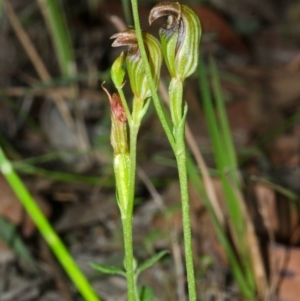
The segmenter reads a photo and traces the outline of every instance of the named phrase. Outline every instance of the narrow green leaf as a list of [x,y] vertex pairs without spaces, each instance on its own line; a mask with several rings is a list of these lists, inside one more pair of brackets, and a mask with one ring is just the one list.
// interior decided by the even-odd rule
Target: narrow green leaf
[[217,235],[220,242],[223,247],[230,264],[232,272],[241,292],[244,296],[251,297],[255,295],[249,288],[248,284],[243,274],[239,261],[228,237],[225,230],[219,222],[217,217],[209,200],[197,169],[190,156],[187,156],[187,168],[189,177],[193,184],[196,190],[203,201],[206,208],[211,218]]
[[154,255],[149,259],[147,260],[138,267],[136,273],[138,275],[143,271],[152,266],[157,262],[164,256],[170,252],[166,250],[164,250]]
[[116,275],[120,275],[125,277],[126,279],[126,274],[122,268],[108,265],[104,264],[90,263],[90,266],[96,270],[97,270],[105,274]]
[[60,4],[57,0],[38,0],[50,31],[51,36],[53,41],[55,50],[59,64],[62,75],[66,75],[72,76],[73,72],[73,54],[70,35],[69,32],[64,12]]
[[[206,77],[203,59],[199,67],[199,73],[202,95],[204,111],[206,117],[214,153],[216,160],[216,164],[220,177],[226,201],[226,205],[229,215],[231,227],[234,235],[234,239],[239,242],[236,246],[241,262],[241,267],[244,274],[244,279],[251,291],[255,291],[254,279],[248,247],[246,240],[246,226],[245,221],[240,204],[237,193],[238,192],[237,177],[232,175],[232,163],[233,161],[230,154],[231,150],[227,150],[234,146],[228,146],[230,138],[228,140],[224,135],[222,127],[223,125],[217,118],[215,113],[207,79]],[[217,76],[213,79],[215,82],[215,88],[219,85]],[[231,135],[228,126],[225,136]],[[217,102],[223,101],[219,95]],[[223,122],[226,123],[227,118],[226,114],[224,118]],[[223,105],[217,104],[217,108]],[[221,93],[219,89],[217,93]],[[231,153],[235,153],[233,149]],[[224,114],[225,109],[222,109]]]
[[227,167],[227,172],[234,182],[237,187],[240,187],[240,178],[238,172],[238,166],[233,142],[229,124],[226,112],[226,109],[222,93],[219,77],[218,70],[214,59],[211,55],[209,63],[210,71],[212,78],[212,89],[215,97],[216,103],[216,107],[219,124],[219,130],[222,136],[224,145],[223,144],[223,150],[226,154],[225,158]]

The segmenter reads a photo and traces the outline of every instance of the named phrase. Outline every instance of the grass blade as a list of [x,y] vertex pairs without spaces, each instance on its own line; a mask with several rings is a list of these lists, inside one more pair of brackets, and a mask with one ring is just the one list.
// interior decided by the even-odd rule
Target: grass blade
[[74,72],[73,73],[74,62],[71,41],[65,17],[64,12],[57,0],[37,0],[39,4],[43,14],[52,37],[53,42],[55,47],[56,55],[58,59],[61,74],[67,76],[67,75],[72,76]]
[[96,294],[87,280],[80,270],[72,257],[62,242],[59,237],[41,211],[37,204],[13,169],[12,165],[0,147],[0,170],[10,185],[24,207],[32,219],[46,241],[75,285],[86,301],[100,301]]

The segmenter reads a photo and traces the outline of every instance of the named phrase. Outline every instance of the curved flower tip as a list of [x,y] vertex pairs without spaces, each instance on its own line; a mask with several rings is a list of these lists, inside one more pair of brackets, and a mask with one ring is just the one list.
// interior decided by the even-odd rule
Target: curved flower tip
[[110,139],[113,150],[115,156],[121,154],[128,154],[127,128],[126,121],[127,123],[127,117],[120,98],[118,94],[114,93],[112,96],[104,86],[104,81],[101,86],[109,98],[111,110],[111,122],[112,122]]
[[[126,63],[131,86],[131,88],[135,96],[141,99],[145,99],[151,96],[150,89],[146,77],[145,73],[145,69],[142,61],[135,30],[130,29],[116,34],[111,37],[115,40],[112,45],[113,47],[126,46],[130,46],[126,54]],[[151,70],[154,81],[157,88],[158,84],[160,75],[160,70],[162,62],[162,55],[160,47],[158,40],[149,33],[143,32],[143,38],[145,45]]]
[[199,48],[201,33],[201,27],[199,19],[196,13],[186,5],[183,5],[178,2],[162,2],[154,7],[151,11],[149,17],[149,23],[151,24],[157,19],[164,16],[168,16],[167,22],[160,30],[160,37],[162,46],[162,50],[166,64],[170,73],[173,78],[179,78],[183,80],[195,71],[198,63],[199,55]]
[[108,97],[109,98],[112,116],[114,119],[122,123],[126,123],[127,121],[127,119],[125,111],[120,98],[118,94],[117,93],[113,93],[112,96],[104,86],[104,81],[101,86],[103,90],[104,90]]
[[115,39],[115,40],[112,44],[113,47],[128,46],[129,46],[129,51],[134,51],[134,52],[138,51],[138,45],[135,30],[131,29],[130,29],[119,33],[117,33],[110,37],[111,39]]

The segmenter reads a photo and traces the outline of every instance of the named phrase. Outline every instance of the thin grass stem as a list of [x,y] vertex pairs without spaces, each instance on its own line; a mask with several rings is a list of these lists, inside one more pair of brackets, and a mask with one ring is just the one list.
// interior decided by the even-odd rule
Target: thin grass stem
[[30,194],[18,176],[13,169],[12,165],[0,147],[0,170],[10,185],[24,207],[32,219],[46,241],[73,282],[86,301],[101,301],[96,294],[85,277],[79,269],[74,260],[62,242],[59,237],[43,214]]
[[50,31],[55,47],[54,46],[59,63],[59,66],[62,74],[66,76],[73,76],[73,61],[74,63],[71,41],[64,13],[59,4],[57,0],[38,0],[38,2],[45,18],[46,22],[50,29]]
[[227,115],[221,88],[220,83],[219,76],[216,64],[214,59],[211,55],[209,60],[210,66],[210,70],[212,78],[212,82],[213,92],[215,97],[216,103],[216,109],[218,114],[219,120],[219,128],[223,138],[224,143],[224,147],[226,148],[227,159],[229,163],[229,168],[228,173],[232,178],[237,188],[241,185],[237,166],[238,166],[231,133],[230,132],[230,127],[228,121]]
[[128,26],[129,26],[133,25],[132,18],[132,16],[130,6],[130,0],[122,0],[123,11],[124,13],[126,22]]
[[187,175],[186,162],[186,155],[184,137],[183,135],[182,141],[178,141],[177,146],[177,150],[178,154],[176,156],[177,163],[179,176],[181,196],[182,212],[182,216],[184,239],[185,259],[186,265],[187,277],[189,296],[190,301],[197,301],[195,279],[193,258],[192,243],[191,229],[190,212],[189,198],[188,189]]
[[133,253],[132,232],[132,215],[128,215],[125,219],[122,219],[123,230],[124,238],[125,260],[126,277],[127,281],[127,291],[128,301],[138,301],[135,297],[136,287],[134,271],[134,258]]
[[[250,258],[249,247],[246,240],[247,236],[246,220],[241,207],[241,201],[239,198],[239,186],[237,183],[237,177],[232,175],[232,166],[233,162],[232,155],[228,154],[233,148],[233,145],[228,146],[232,141],[223,136],[230,135],[229,130],[222,132],[222,127],[223,123],[218,121],[215,114],[210,93],[203,62],[202,60],[199,67],[199,77],[203,101],[203,105],[206,118],[216,160],[217,169],[218,169],[222,186],[226,200],[227,209],[229,214],[233,239],[241,261],[241,267],[243,271],[244,282],[247,283],[248,290],[246,292],[245,288],[240,286],[241,291],[250,298],[254,297],[256,291],[253,271]],[[223,105],[218,104],[219,111],[225,110]],[[241,275],[236,274],[238,283],[242,284],[239,278]],[[215,83],[214,88],[219,89],[219,83]],[[224,112],[218,113],[224,116],[221,118],[227,118]],[[221,92],[219,90],[214,92],[217,94]],[[220,96],[218,96],[219,103],[221,100]],[[251,291],[252,296],[247,295]],[[214,82],[219,79],[213,78]],[[214,77],[217,73],[213,73]],[[223,122],[227,123],[227,119]]]

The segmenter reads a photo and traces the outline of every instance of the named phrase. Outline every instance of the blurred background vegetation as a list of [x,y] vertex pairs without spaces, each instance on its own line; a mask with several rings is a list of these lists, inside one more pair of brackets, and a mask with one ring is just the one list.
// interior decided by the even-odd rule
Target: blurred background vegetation
[[[202,23],[201,62],[198,72],[185,84],[185,99],[189,105],[188,121],[190,132],[187,138],[191,151],[189,166],[193,237],[199,300],[242,300],[247,296],[263,300],[298,300],[300,286],[296,284],[300,276],[299,260],[300,125],[299,121],[300,73],[300,2],[295,0],[282,1],[259,0],[195,0],[180,2],[190,5],[196,11]],[[127,1],[90,0],[86,1],[0,0],[0,146],[51,224],[67,246],[78,265],[103,300],[125,300],[126,282],[117,276],[105,276],[89,267],[90,261],[122,266],[123,255],[120,217],[115,199],[111,148],[109,140],[110,120],[108,101],[100,86],[103,80],[110,91],[114,92],[109,73],[111,64],[120,51],[111,47],[110,36],[132,24]],[[141,283],[154,289],[152,300],[186,300],[183,264],[179,190],[174,158],[152,106],[142,125],[138,143],[138,174],[134,223],[134,241],[137,260],[141,261],[163,249],[169,250],[171,254],[142,274]],[[0,174],[0,300],[80,300],[67,277],[41,237],[35,225],[4,178]],[[148,26],[148,12],[158,1],[139,2],[142,28],[156,35],[161,22]],[[163,66],[159,94],[164,100],[169,76]],[[127,83],[123,89],[130,95]],[[238,229],[243,224],[247,229]]]

